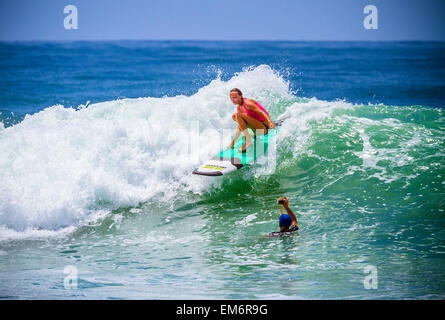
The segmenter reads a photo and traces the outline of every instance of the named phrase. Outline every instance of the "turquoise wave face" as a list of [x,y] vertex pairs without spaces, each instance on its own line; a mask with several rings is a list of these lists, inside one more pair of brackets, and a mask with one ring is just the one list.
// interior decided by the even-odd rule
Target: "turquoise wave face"
[[[380,106],[359,106],[346,110],[336,110],[331,117],[310,123],[312,134],[297,157],[292,156],[291,164],[283,166],[280,175],[294,178],[302,188],[293,189],[302,197],[312,196],[321,198],[329,196],[340,197],[364,212],[372,211],[381,208],[390,212],[416,212],[439,217],[443,214],[444,198],[444,120],[441,109],[436,109],[417,107],[399,107],[379,105]],[[283,149],[283,162],[290,156]]]

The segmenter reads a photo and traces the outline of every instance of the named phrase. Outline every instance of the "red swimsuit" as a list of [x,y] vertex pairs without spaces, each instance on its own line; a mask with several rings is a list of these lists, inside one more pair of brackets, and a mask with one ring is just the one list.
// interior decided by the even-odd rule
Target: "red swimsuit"
[[[247,115],[261,122],[266,121],[266,119],[260,114],[252,110],[247,109],[245,105],[244,98],[243,99],[243,105]],[[265,108],[260,105],[259,103],[255,101],[256,105],[264,112],[268,115],[269,115]]]

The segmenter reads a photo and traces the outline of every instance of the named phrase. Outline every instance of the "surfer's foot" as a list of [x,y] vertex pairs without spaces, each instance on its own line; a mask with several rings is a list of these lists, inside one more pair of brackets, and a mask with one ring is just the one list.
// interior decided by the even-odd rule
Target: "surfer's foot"
[[240,149],[239,147],[239,152],[243,153],[246,152],[247,148],[248,148],[253,145],[253,142],[252,142],[248,144],[244,143],[244,144]]

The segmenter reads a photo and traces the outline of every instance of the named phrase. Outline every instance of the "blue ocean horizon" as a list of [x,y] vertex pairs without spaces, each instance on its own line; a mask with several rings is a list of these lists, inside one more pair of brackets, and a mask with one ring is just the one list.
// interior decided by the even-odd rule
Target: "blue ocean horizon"
[[174,96],[179,94],[192,95],[219,75],[226,81],[235,73],[247,67],[267,64],[289,81],[291,90],[299,96],[316,98],[329,101],[342,98],[350,103],[400,105],[418,105],[443,108],[445,104],[445,87],[443,81],[445,77],[445,42],[331,41],[261,41],[139,40],[120,40],[113,41],[36,41],[0,42],[0,108],[5,122],[11,111],[18,117],[10,123],[15,123],[26,114],[32,114],[47,107],[58,104],[74,107],[83,104],[127,98]]

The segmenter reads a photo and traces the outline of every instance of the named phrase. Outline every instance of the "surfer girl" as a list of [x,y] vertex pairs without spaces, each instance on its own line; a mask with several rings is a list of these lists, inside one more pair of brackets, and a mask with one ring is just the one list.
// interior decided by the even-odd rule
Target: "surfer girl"
[[230,92],[230,98],[233,104],[237,106],[237,112],[232,115],[232,119],[238,124],[234,138],[229,147],[233,149],[234,145],[242,132],[245,138],[244,145],[238,150],[241,152],[245,152],[247,148],[253,145],[252,140],[248,131],[248,127],[254,130],[255,134],[263,135],[267,134],[270,128],[276,129],[275,125],[270,118],[266,109],[253,99],[243,98],[241,90],[237,88],[233,88]]

